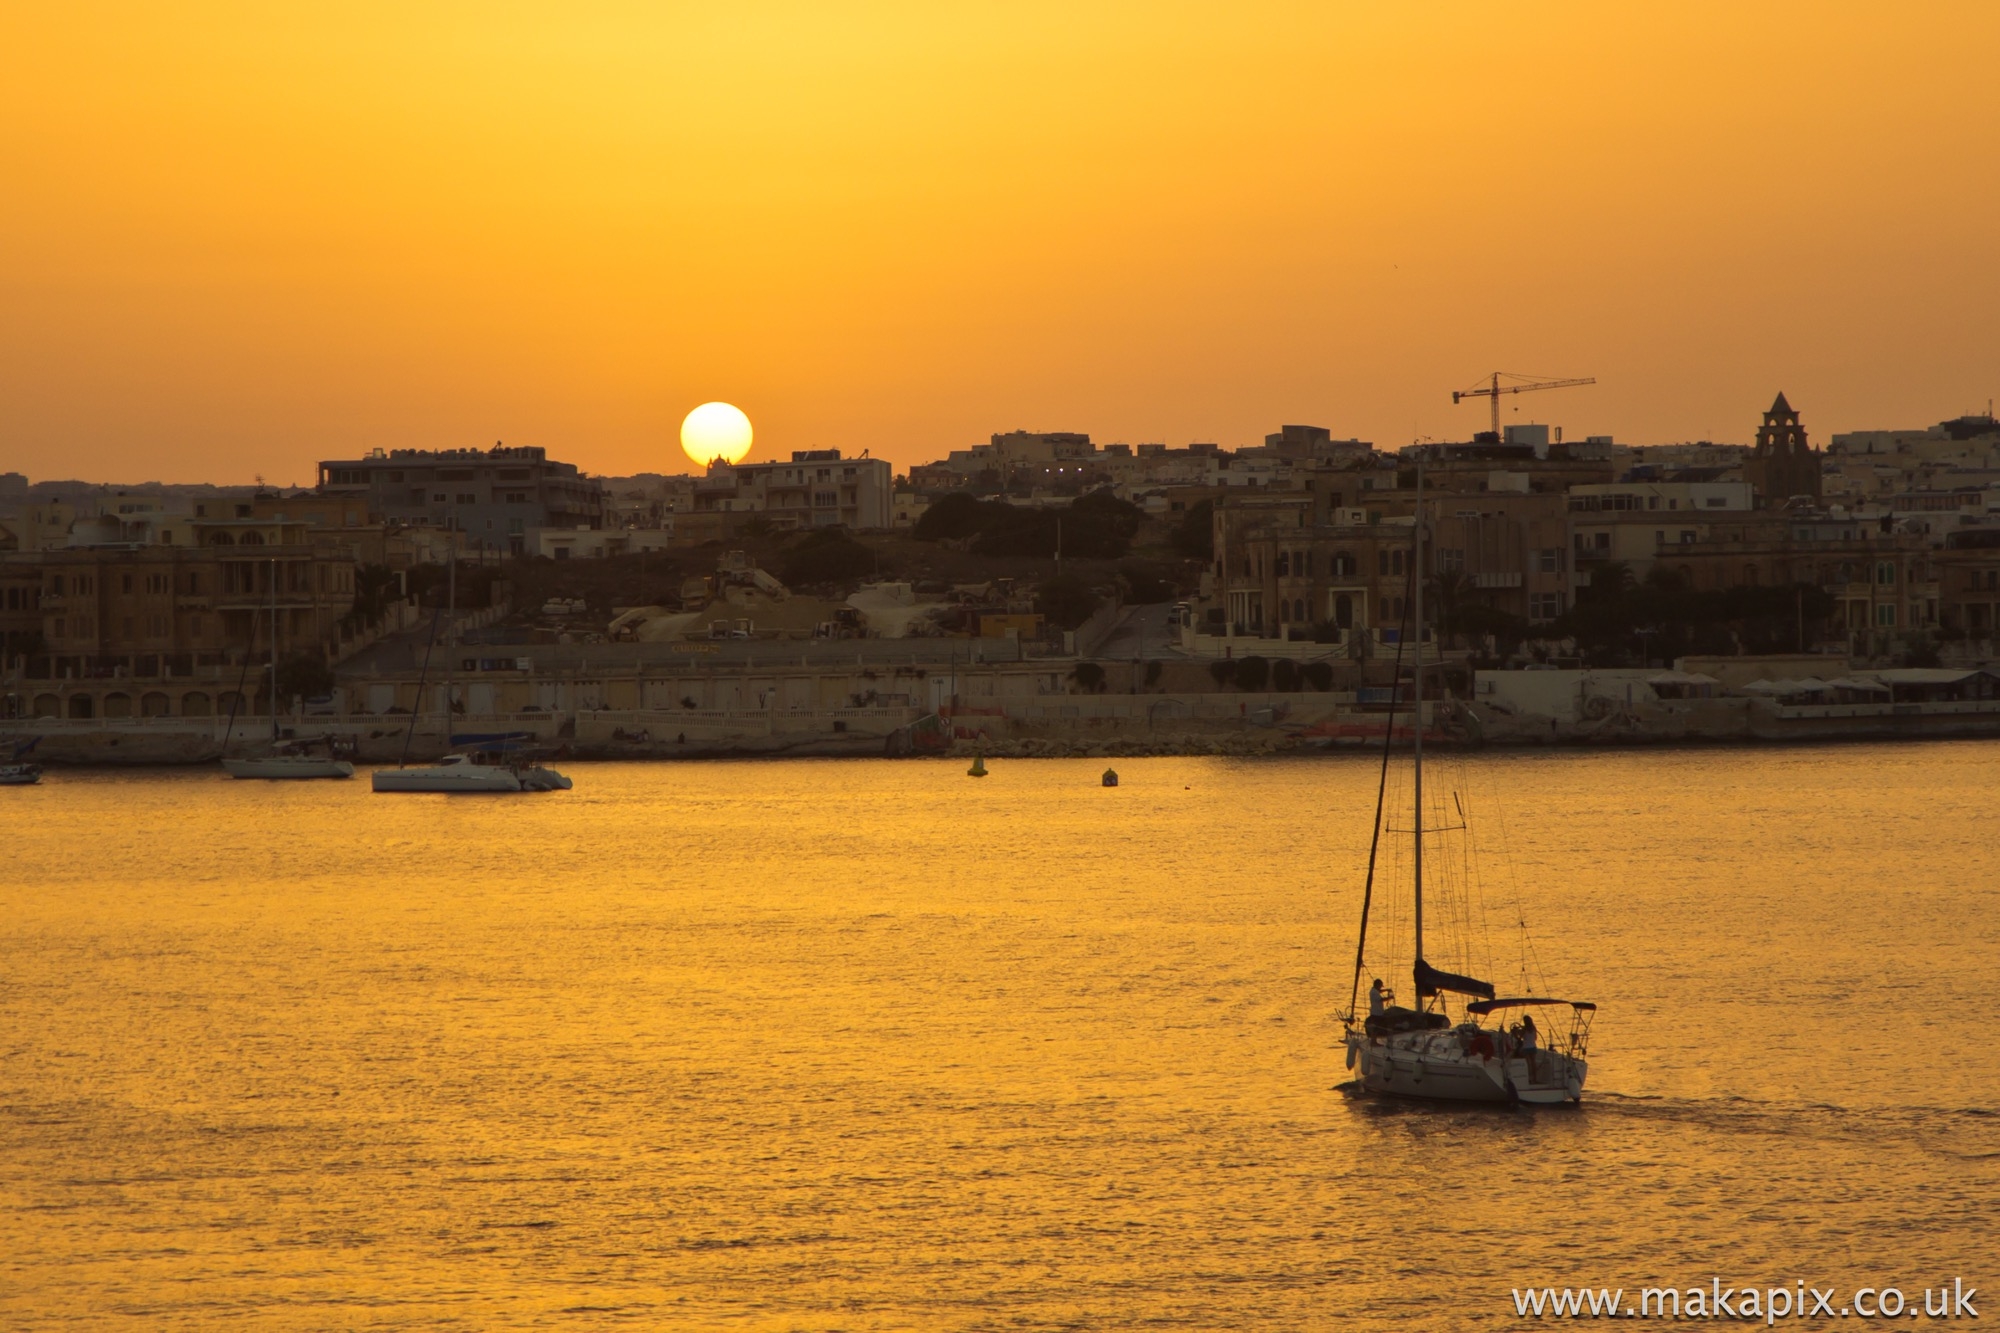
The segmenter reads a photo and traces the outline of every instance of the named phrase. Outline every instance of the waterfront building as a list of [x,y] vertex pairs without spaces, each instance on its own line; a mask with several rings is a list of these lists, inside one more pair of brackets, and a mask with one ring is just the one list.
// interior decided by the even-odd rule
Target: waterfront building
[[[205,714],[216,707],[212,689],[189,690],[186,680],[204,669],[244,664],[269,655],[274,635],[280,655],[303,651],[327,656],[341,637],[342,620],[354,606],[357,562],[352,547],[312,540],[309,525],[293,520],[231,518],[190,522],[191,542],[103,542],[0,557],[0,597],[10,649],[9,674],[25,684],[34,714],[76,717]],[[265,686],[259,673],[247,677],[246,697]],[[65,682],[64,687],[32,688],[35,682]],[[142,691],[130,682],[160,682]]]
[[[1324,473],[1324,481],[1346,476],[1347,490],[1329,486],[1290,495],[1228,495],[1216,501],[1213,515],[1215,556],[1197,629],[1222,636],[1288,639],[1322,638],[1344,644],[1362,635],[1391,638],[1409,615],[1409,568],[1414,492],[1362,491],[1356,485],[1361,473]],[[1444,619],[1476,605],[1535,624],[1555,620],[1574,602],[1574,580],[1564,496],[1528,492],[1434,496],[1428,570],[1439,595],[1432,610]]]

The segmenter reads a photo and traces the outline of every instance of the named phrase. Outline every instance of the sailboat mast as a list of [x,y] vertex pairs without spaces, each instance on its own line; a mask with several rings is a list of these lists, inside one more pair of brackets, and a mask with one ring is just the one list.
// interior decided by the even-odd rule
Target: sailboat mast
[[[1423,855],[1424,851],[1423,754],[1423,584],[1422,561],[1423,511],[1423,463],[1420,453],[1417,465],[1412,551],[1414,596],[1412,622],[1414,630],[1416,656],[1413,671],[1413,691],[1414,759],[1413,763],[1414,909],[1414,937],[1416,962],[1421,967],[1424,957],[1423,930]],[[1420,986],[1413,978],[1413,985],[1418,986],[1414,1008],[1422,1009],[1423,1001]]]
[[271,668],[270,691],[272,740],[275,745],[279,737],[278,710],[278,618],[277,597],[278,563],[274,557],[270,563],[271,595]]

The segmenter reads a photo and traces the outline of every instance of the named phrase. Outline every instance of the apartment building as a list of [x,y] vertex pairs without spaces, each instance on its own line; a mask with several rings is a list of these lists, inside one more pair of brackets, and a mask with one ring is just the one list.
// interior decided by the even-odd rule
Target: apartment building
[[278,651],[321,650],[337,638],[338,624],[354,604],[356,562],[351,547],[313,541],[309,526],[296,520],[194,520],[192,544],[120,542],[0,555],[0,621],[27,676],[47,679],[172,676],[269,653],[275,633]]
[[[689,534],[708,531],[716,523],[700,521],[703,515],[761,516],[778,530],[838,526],[860,530],[892,527],[894,515],[893,468],[889,462],[865,456],[846,460],[838,449],[793,451],[789,461],[751,464],[716,463],[694,484],[692,501],[697,521],[687,527]],[[731,527],[726,520],[719,525],[726,533]]]
[[600,528],[607,507],[601,484],[571,464],[549,459],[544,448],[496,446],[489,450],[377,450],[359,459],[320,461],[318,491],[324,497],[364,497],[368,514],[386,522],[451,528],[463,533],[471,550],[526,555],[535,528]]

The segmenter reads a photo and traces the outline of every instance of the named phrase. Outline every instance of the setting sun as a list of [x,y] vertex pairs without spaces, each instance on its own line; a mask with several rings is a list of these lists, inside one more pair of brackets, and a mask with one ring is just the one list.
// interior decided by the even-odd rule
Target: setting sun
[[747,415],[730,403],[708,402],[692,410],[683,421],[680,436],[683,449],[690,459],[705,467],[716,461],[735,463],[746,457],[752,447],[753,431]]

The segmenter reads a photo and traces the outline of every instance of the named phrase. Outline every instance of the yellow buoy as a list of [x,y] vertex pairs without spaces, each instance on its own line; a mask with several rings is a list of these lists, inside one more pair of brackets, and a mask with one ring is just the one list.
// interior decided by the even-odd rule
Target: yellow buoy
[[983,752],[975,755],[974,763],[968,771],[968,775],[974,777],[982,777],[987,776],[987,770],[984,761]]

